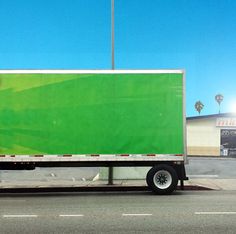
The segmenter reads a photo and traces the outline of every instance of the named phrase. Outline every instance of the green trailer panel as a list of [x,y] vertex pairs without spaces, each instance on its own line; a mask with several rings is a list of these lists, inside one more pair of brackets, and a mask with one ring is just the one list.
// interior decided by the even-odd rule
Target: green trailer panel
[[28,74],[0,74],[0,154],[28,155],[39,154],[184,154],[184,129],[183,77],[183,73],[142,73],[138,74],[134,73],[121,74],[115,73],[97,73],[91,74],[65,74],[61,73],[55,74],[44,73]]

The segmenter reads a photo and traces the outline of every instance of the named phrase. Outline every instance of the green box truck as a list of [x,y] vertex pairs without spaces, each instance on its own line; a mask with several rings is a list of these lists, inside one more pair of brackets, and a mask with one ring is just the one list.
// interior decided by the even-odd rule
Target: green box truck
[[82,166],[101,167],[152,166],[147,175],[147,184],[155,192],[159,194],[167,194],[175,190],[179,180],[183,186],[183,180],[187,179],[184,165],[186,161],[185,106],[185,82],[184,71],[180,70],[0,70],[0,169],[33,169],[37,167],[78,167]]

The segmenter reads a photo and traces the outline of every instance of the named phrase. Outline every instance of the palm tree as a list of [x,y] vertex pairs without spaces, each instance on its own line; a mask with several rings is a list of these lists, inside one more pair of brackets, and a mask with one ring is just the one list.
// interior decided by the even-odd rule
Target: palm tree
[[200,113],[204,106],[204,105],[200,100],[196,102],[195,104],[195,108],[198,112],[200,116]]
[[224,96],[221,94],[217,94],[215,97],[215,99],[219,106],[219,115],[220,113],[220,105],[223,100]]

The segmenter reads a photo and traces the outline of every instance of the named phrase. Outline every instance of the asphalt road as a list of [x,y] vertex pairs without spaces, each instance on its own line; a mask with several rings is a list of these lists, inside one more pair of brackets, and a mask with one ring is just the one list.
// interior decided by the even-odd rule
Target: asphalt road
[[204,158],[206,157],[189,157],[189,163],[186,167],[186,171],[187,175],[191,178],[218,178],[225,179],[236,178],[236,169],[235,171],[236,165],[236,158],[218,157],[219,158],[210,157]]
[[166,233],[236,233],[236,191],[179,191],[170,196],[156,196],[149,192],[131,193],[72,193],[56,194],[0,195],[0,234],[35,233],[65,233]]

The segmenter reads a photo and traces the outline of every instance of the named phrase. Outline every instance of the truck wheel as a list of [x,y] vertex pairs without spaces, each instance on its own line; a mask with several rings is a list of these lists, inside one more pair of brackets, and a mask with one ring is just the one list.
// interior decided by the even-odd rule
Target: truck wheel
[[176,188],[177,186],[178,181],[178,177],[176,172],[174,168],[168,165],[162,164],[160,164],[150,169],[148,173],[147,174],[146,180],[148,185],[152,191],[153,191],[157,194],[163,195],[172,193]]
[[150,173],[152,173],[152,170],[150,169],[147,174],[146,177],[146,182],[149,188],[151,189],[151,184],[149,179],[150,177]]

